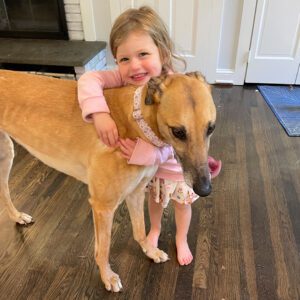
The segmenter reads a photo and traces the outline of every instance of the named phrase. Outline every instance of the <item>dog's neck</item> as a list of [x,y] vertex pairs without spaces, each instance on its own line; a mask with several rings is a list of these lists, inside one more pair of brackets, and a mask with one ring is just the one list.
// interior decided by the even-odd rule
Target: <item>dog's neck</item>
[[[137,137],[140,137],[147,141],[151,142],[147,137],[143,131],[133,117],[134,105],[134,98],[135,92],[137,88],[132,86],[115,89],[104,90],[104,94],[109,107],[112,118],[114,119],[117,125],[120,137],[125,138],[129,138],[133,139]],[[147,92],[147,87],[142,88],[140,107],[143,118],[148,125],[152,130],[157,137],[161,140],[162,138],[159,132],[157,124],[157,104],[149,105],[145,105],[145,100]]]

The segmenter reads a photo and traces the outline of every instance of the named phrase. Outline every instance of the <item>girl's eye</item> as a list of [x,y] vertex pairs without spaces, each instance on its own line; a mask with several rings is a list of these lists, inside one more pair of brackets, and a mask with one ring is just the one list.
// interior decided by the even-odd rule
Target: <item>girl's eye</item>
[[121,58],[117,61],[120,63],[124,63],[128,61],[129,59],[125,57],[123,58]]
[[142,52],[138,55],[141,57],[144,57],[150,54],[147,52]]

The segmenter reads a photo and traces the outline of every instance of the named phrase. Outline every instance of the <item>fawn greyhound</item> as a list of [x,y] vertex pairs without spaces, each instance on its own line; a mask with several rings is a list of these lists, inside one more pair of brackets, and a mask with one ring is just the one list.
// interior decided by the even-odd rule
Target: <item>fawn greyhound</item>
[[[135,240],[139,243],[146,255],[156,262],[164,262],[169,258],[165,252],[146,243],[143,206],[144,198],[144,189],[157,170],[157,166],[142,166],[128,165],[117,148],[108,148],[100,141],[92,125],[83,122],[76,98],[77,85],[75,81],[65,80],[10,71],[0,70],[0,197],[4,204],[11,219],[21,224],[32,223],[32,217],[16,209],[11,200],[8,185],[8,180],[14,154],[12,138],[47,165],[74,177],[88,185],[93,216],[95,236],[95,258],[100,270],[101,278],[107,290],[118,292],[122,287],[119,276],[111,270],[109,263],[109,255],[112,225],[114,213],[119,204],[125,199],[130,215]],[[121,137],[135,138],[140,137],[147,141],[147,137],[133,117],[133,100],[138,90],[142,100],[140,109],[141,115],[160,141],[172,145],[183,168],[185,179],[198,195],[207,196],[211,191],[210,177],[207,158],[210,137],[215,125],[216,111],[209,86],[197,72],[186,74],[176,74],[155,78],[149,82],[147,86],[137,88],[132,86],[116,89],[106,90],[105,95],[113,118],[116,122]]]

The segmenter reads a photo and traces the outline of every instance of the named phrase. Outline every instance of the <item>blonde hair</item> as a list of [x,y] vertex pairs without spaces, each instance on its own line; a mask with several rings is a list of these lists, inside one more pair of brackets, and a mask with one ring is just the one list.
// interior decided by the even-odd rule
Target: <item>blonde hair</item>
[[174,45],[169,35],[166,27],[164,23],[157,13],[154,10],[147,6],[143,6],[138,9],[129,9],[122,13],[115,21],[110,34],[110,48],[115,59],[116,57],[117,49],[123,41],[127,38],[129,34],[135,31],[141,31],[149,34],[158,48],[162,62],[162,73],[167,73],[170,71],[174,71],[173,60],[174,59],[181,61],[186,68],[186,63],[184,59],[174,53]]

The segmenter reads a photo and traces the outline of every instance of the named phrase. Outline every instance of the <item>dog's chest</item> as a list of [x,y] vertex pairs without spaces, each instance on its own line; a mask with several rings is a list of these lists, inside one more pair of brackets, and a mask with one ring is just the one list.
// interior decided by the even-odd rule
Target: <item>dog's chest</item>
[[158,166],[147,166],[140,171],[136,177],[136,179],[130,183],[127,187],[126,195],[127,194],[131,194],[135,189],[139,187],[142,188],[146,187],[146,186],[148,183],[154,176],[157,170]]

